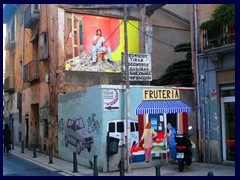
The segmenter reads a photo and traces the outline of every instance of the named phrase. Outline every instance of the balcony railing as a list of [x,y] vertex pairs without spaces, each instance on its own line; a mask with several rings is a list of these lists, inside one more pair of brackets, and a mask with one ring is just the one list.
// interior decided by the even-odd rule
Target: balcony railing
[[15,35],[15,31],[11,30],[7,33],[7,36],[5,38],[5,50],[10,50],[14,49],[16,42]]
[[4,83],[4,92],[6,92],[13,93],[15,90],[14,77],[12,76],[5,78]]
[[35,60],[32,60],[32,61],[24,66],[24,82],[26,82],[30,83],[36,80],[39,80],[39,61]]
[[30,4],[26,10],[25,9],[24,16],[24,26],[25,28],[29,28],[31,29],[37,26],[37,24],[40,18],[39,9],[34,9],[34,4]]
[[235,26],[233,25],[229,25],[213,30],[203,30],[203,50],[205,50],[218,47],[229,44],[235,43]]

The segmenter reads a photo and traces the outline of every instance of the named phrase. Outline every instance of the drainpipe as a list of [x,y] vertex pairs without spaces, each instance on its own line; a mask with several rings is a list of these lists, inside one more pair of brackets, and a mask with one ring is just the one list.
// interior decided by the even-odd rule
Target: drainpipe
[[197,57],[198,53],[198,32],[197,15],[197,6],[198,5],[194,4],[194,41],[195,53],[196,71],[196,86],[197,84],[196,91],[196,95],[197,101],[196,99],[197,105],[197,121],[198,139],[198,151],[199,161],[201,161],[201,156],[202,152],[201,147],[201,138],[200,117],[200,102],[199,79],[198,59]]

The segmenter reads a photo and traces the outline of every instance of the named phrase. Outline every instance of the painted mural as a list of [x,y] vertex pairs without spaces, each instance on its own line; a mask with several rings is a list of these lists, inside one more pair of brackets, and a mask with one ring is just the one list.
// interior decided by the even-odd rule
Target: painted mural
[[[65,55],[66,59],[65,70],[72,71],[85,71],[106,72],[110,72],[121,73],[121,55],[124,50],[124,31],[123,20],[120,19],[103,17],[87,15],[83,15],[66,13],[65,18],[66,25],[65,28]],[[128,26],[128,51],[132,53],[139,53],[139,40],[138,21],[129,21],[135,26]]]
[[92,147],[93,141],[93,136],[90,134],[81,117],[76,117],[78,118],[68,118],[67,123],[65,130],[65,145],[67,148],[68,144],[70,144],[76,147],[76,152],[79,154],[86,148],[88,152],[90,152]]

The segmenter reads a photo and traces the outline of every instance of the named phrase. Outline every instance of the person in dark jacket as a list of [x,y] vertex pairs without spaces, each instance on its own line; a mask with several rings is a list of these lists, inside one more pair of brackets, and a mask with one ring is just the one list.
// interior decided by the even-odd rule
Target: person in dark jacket
[[5,124],[4,131],[4,135],[3,133],[4,137],[4,153],[8,153],[10,149],[11,139],[11,132],[9,128],[8,124]]

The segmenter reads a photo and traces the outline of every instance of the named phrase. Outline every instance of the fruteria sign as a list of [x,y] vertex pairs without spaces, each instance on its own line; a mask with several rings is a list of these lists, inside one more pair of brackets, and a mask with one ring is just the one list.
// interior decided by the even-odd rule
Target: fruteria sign
[[144,89],[143,92],[143,100],[173,100],[180,99],[180,95],[179,90],[175,89]]
[[[151,62],[151,58],[150,54],[144,54],[134,53],[130,53],[129,55],[128,53],[129,71],[129,81],[152,81],[152,71]],[[126,80],[125,77],[125,56],[123,52],[122,57],[122,65],[123,71],[122,69],[123,75],[123,79]]]

